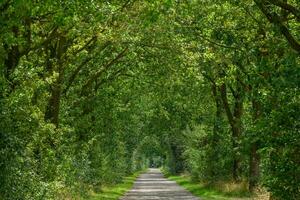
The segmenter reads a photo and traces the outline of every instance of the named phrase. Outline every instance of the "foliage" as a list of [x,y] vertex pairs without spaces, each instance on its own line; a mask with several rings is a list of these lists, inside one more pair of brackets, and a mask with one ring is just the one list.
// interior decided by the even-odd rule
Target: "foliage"
[[0,198],[5,200],[20,199],[62,199],[83,197],[91,190],[100,190],[109,185],[117,184],[126,176],[149,166],[164,167],[171,174],[189,172],[194,180],[212,183],[220,181],[247,181],[251,193],[258,187],[265,187],[271,194],[272,199],[299,199],[300,175],[299,83],[300,67],[299,2],[294,0],[250,0],[172,1],[168,0],[152,1],[115,0],[111,1],[78,0],[70,1],[46,1],[2,0],[0,4]]
[[208,185],[204,183],[194,182],[189,179],[189,177],[183,176],[170,176],[169,179],[175,181],[180,185],[182,186],[196,196],[200,197],[205,200],[234,200],[238,198],[239,199],[250,199],[249,196],[249,192],[248,194],[247,189],[244,184],[240,183],[238,185],[233,183],[232,184],[231,186],[221,187],[221,185]]
[[120,183],[116,185],[112,186],[107,186],[103,188],[101,193],[93,194],[87,199],[92,200],[99,200],[103,199],[112,200],[116,200],[118,199],[125,194],[126,191],[130,189],[133,185],[135,180],[138,176],[141,173],[136,173],[132,175],[124,178],[124,180]]

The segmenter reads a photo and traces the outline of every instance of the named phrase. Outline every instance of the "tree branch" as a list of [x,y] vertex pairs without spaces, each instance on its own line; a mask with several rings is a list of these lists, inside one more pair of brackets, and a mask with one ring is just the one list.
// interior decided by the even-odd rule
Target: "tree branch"
[[234,125],[234,117],[231,110],[228,102],[227,93],[226,85],[224,84],[222,84],[219,89],[220,91],[221,97],[224,107],[226,114],[228,118],[229,124],[230,122],[231,127],[234,127],[235,123]]
[[[75,79],[83,67],[86,66],[87,63],[92,60],[93,56],[89,56],[91,57],[88,57],[78,66],[77,67],[73,72],[70,77],[67,85],[63,92],[63,94],[66,94],[71,86],[75,80]],[[100,52],[102,52],[104,50],[111,44],[110,41],[108,41],[105,43],[104,44],[99,51]]]
[[237,47],[233,46],[229,46],[219,43],[218,43],[214,41],[204,37],[205,36],[199,35],[199,37],[208,42],[214,45],[225,48],[233,49],[241,51],[241,49]]
[[97,91],[101,85],[110,81],[112,81],[121,75],[122,75],[122,72],[125,71],[125,68],[124,68],[117,70],[117,71],[110,75],[107,79],[103,79],[99,82],[97,83],[95,87],[95,91]]
[[94,36],[90,39],[80,48],[74,52],[73,51],[73,55],[75,55],[79,53],[85,49],[92,43],[96,42],[97,38],[96,34],[95,36]]
[[91,77],[84,85],[82,88],[82,89],[81,93],[84,94],[86,93],[88,88],[90,88],[91,84],[99,77],[109,68],[116,63],[120,59],[124,56],[128,49],[128,47],[127,47],[117,55],[114,59],[109,62],[98,71],[92,76]]
[[229,87],[229,88],[234,98],[237,98],[238,96],[236,92],[230,84]]
[[207,79],[214,85],[216,85],[215,80],[211,77],[205,73],[201,72],[202,76]]
[[285,2],[283,2],[279,0],[268,0],[268,2],[281,8],[288,11],[294,15],[297,19],[298,20],[300,21],[300,10],[299,10],[295,7]]
[[275,25],[279,28],[281,32],[287,40],[291,47],[299,53],[300,53],[300,43],[293,37],[288,28],[284,25],[280,19],[280,18],[276,13],[272,13],[267,9],[263,3],[263,0],[254,0],[254,1],[258,7],[263,13],[266,16],[270,23],[274,24]]

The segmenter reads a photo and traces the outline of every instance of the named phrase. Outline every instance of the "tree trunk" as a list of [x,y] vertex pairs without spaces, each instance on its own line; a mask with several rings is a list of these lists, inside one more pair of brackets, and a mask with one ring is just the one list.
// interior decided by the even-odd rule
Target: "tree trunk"
[[[258,184],[260,175],[260,171],[259,167],[260,163],[260,157],[257,151],[258,151],[259,147],[259,142],[257,141],[253,141],[250,146],[250,160],[249,165],[250,163],[249,170],[249,191],[253,193]],[[255,124],[259,118],[260,116],[260,104],[254,99],[252,100],[253,114],[253,123]]]
[[[15,84],[12,79],[11,76],[15,70],[19,63],[21,56],[20,48],[19,46],[15,44],[11,46],[7,45],[9,44],[4,44],[4,48],[7,53],[6,57],[4,61],[4,67],[5,65],[4,71],[4,75],[7,81],[9,81],[11,91],[13,91],[15,87]],[[15,26],[12,29],[12,31],[15,37],[17,38],[19,35],[19,28]]]
[[[64,73],[63,61],[62,56],[66,49],[65,43],[66,41],[64,37],[60,37],[56,44],[56,48],[52,48],[51,50],[52,52],[50,53],[51,57],[54,56],[57,60],[57,68],[56,72],[58,73],[58,76],[54,83],[51,86],[51,96],[50,96],[46,110],[45,116],[45,120],[46,120],[52,123],[57,127],[59,126],[59,120],[60,102],[61,98],[63,81]],[[54,67],[52,62],[47,67],[49,71],[52,71]]]
[[249,180],[249,191],[253,193],[257,185],[259,180],[260,170],[259,171],[260,157],[258,153],[257,154],[258,146],[258,142],[256,142],[251,144],[250,155],[250,160],[249,173],[250,171]]
[[238,147],[239,149],[238,141],[240,133],[240,129],[236,127],[235,127],[233,128],[232,129],[232,137],[233,153],[233,162],[232,171],[233,179],[234,181],[238,181],[239,179],[240,164],[240,160],[238,154]]
[[237,85],[237,90],[235,95],[234,112],[233,114],[234,118],[234,125],[232,133],[233,135],[233,147],[235,159],[234,158],[233,169],[233,176],[235,181],[239,180],[239,176],[241,169],[240,165],[241,161],[239,155],[238,157],[239,145],[239,139],[242,132],[242,122],[243,106],[243,102],[241,94],[241,86],[239,85]]
[[242,131],[242,126],[241,119],[243,111],[243,102],[240,93],[240,89],[237,89],[237,93],[233,95],[235,96],[234,112],[231,111],[230,106],[228,102],[226,85],[224,83],[220,88],[221,97],[228,120],[231,127],[232,133],[233,156],[233,160],[232,169],[233,180],[238,181],[239,179],[240,164],[240,160],[238,156],[238,152],[239,145],[238,141]]
[[[214,123],[212,139],[211,144],[213,147],[215,147],[218,145],[219,145],[220,136],[219,135],[221,131],[222,113],[222,102],[219,95],[218,96],[218,91],[217,87],[215,83],[212,83],[212,92],[215,103],[216,109]],[[218,157],[219,152],[220,151],[216,148],[213,148],[210,156],[212,160],[211,165],[210,171],[209,173],[212,178],[216,177],[216,176],[218,172],[218,161],[219,155]]]
[[218,95],[217,90],[217,86],[214,84],[212,84],[212,91],[215,102],[216,109],[215,118],[213,133],[215,134],[219,133],[221,129],[220,124],[222,112],[221,104],[221,100]]
[[61,93],[62,75],[63,74],[59,73],[59,76],[56,81],[52,86],[51,91],[51,95],[49,99],[47,109],[45,115],[45,119],[50,122],[54,124],[57,128],[59,124],[59,113],[60,105]]

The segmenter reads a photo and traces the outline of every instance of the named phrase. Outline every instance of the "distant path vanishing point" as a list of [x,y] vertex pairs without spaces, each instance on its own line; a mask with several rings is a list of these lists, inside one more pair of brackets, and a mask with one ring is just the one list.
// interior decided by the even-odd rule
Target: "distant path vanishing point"
[[200,200],[199,198],[194,196],[189,192],[175,182],[169,180],[165,178],[159,169],[150,168],[147,173],[142,174],[135,182],[133,188],[122,197],[121,196],[120,200]]

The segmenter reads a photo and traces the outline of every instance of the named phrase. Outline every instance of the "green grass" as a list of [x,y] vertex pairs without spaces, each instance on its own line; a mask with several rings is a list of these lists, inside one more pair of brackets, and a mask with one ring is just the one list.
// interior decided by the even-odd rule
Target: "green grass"
[[139,172],[124,178],[122,183],[112,186],[103,187],[101,192],[92,194],[87,200],[117,200],[122,196],[129,190],[131,189],[134,183],[134,182],[141,172]]
[[201,197],[202,200],[250,200],[250,194],[246,191],[242,189],[232,189],[232,191],[230,191],[230,183],[229,186],[229,191],[222,191],[222,189],[217,187],[218,186],[207,186],[207,185],[196,182],[192,182],[188,176],[169,176],[168,179],[175,181],[180,185],[182,186],[196,196]]

